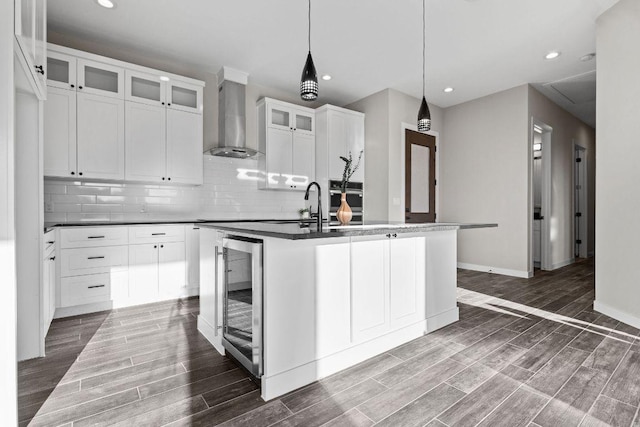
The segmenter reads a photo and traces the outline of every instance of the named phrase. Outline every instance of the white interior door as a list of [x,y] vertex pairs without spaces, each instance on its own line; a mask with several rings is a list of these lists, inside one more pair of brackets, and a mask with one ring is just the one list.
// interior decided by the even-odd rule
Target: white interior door
[[78,175],[84,178],[113,179],[124,180],[124,167],[125,161],[124,100],[83,93],[77,93],[77,135]]
[[162,106],[155,106],[133,102],[126,102],[125,109],[126,128],[125,137],[125,179],[135,181],[162,182],[166,180],[166,108]]

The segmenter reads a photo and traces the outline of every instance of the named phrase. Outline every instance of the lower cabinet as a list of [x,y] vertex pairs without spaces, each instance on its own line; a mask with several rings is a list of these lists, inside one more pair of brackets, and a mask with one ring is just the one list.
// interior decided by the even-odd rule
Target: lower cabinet
[[424,263],[425,255],[425,237],[408,237],[390,234],[386,240],[379,240],[380,236],[352,238],[351,247],[352,338],[352,342],[360,342],[426,319],[426,302],[425,298],[426,278]]
[[57,305],[61,310],[56,314],[61,317],[83,313],[189,296],[198,294],[199,269],[198,252],[187,251],[187,242],[191,243],[188,232],[195,227],[188,225],[172,225],[81,227],[60,230],[62,246],[59,263],[59,292]]
[[133,301],[147,302],[168,297],[179,297],[186,288],[186,254],[184,242],[161,242],[152,244],[130,245],[129,270],[130,296]]
[[[42,316],[44,336],[45,337],[55,313],[56,303],[55,295],[56,283],[55,242],[51,240],[51,243],[47,245],[44,252],[42,276]],[[46,241],[53,237],[53,233],[49,234],[45,234],[45,241]]]

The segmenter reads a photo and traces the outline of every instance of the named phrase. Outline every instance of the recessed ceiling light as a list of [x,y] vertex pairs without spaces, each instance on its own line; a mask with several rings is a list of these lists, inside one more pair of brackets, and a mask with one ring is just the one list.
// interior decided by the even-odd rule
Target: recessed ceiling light
[[560,56],[560,52],[556,51],[552,51],[545,55],[545,59],[550,60],[558,58]]
[[96,0],[99,5],[105,8],[111,9],[115,7],[115,3],[113,1],[109,0]]
[[448,87],[443,90],[446,93],[450,93],[454,91],[454,88],[452,87]]
[[596,57],[596,53],[590,53],[588,54],[584,55],[579,59],[583,62],[586,62],[592,60]]
[[326,81],[330,80],[333,78],[330,75],[326,74],[322,76],[322,79]]
[[170,78],[165,76],[161,76],[160,79],[162,81],[166,82],[170,80]]

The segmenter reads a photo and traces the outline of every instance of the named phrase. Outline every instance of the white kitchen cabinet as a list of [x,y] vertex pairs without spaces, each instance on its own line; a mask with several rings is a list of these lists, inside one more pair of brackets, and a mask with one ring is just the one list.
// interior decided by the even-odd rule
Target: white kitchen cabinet
[[196,226],[186,226],[186,249],[187,271],[187,286],[192,288],[199,287],[200,283],[200,228]]
[[124,68],[108,64],[82,58],[78,58],[77,63],[77,90],[82,93],[91,94],[120,99],[124,99]]
[[171,242],[160,244],[158,259],[158,289],[161,297],[169,297],[179,295],[187,286],[186,277],[186,253],[185,242]]
[[132,181],[161,182],[165,181],[167,177],[166,168],[167,157],[166,146],[166,107],[127,101],[125,107],[125,119],[126,123],[125,140],[125,179]]
[[76,91],[76,84],[77,58],[61,53],[53,51],[47,51],[47,86],[50,88],[57,88]]
[[364,238],[352,239],[351,248],[351,279],[352,341],[359,342],[381,335],[389,329],[389,264],[388,257],[389,249],[388,241],[376,238]]
[[85,178],[112,179],[123,180],[125,162],[124,101],[120,99],[84,93],[77,93],[77,175]]
[[[342,178],[344,163],[339,157],[347,157],[351,153],[355,167],[360,152],[364,150],[364,114],[354,111],[329,105],[325,105],[316,110],[317,128],[316,156],[317,160],[317,171],[319,179],[338,180]],[[364,182],[364,153],[358,169],[350,179],[354,182]]]
[[46,38],[47,27],[46,18],[46,0],[15,0],[15,17],[14,26],[16,38],[19,47],[23,58],[30,72],[31,82],[37,97],[42,100],[46,99],[47,90],[46,85],[47,61]]
[[75,176],[77,172],[76,99],[75,91],[60,89],[56,87],[49,87],[47,100],[44,104],[44,176],[69,177]]
[[162,73],[153,73],[127,69],[125,73],[125,100],[154,105],[166,106],[168,109],[187,112],[191,113],[202,114],[203,110],[203,90],[202,85],[193,84],[168,77]]
[[168,181],[175,183],[201,185],[203,181],[203,130],[202,115],[183,111],[167,109],[166,151],[167,155],[166,168]]
[[352,338],[354,342],[361,342],[373,337],[422,321],[426,318],[426,304],[425,300],[426,274],[424,269],[425,249],[425,239],[421,237],[408,237],[390,234],[387,239],[381,241],[379,236],[352,238],[351,251]]
[[167,102],[167,107],[173,110],[199,114],[203,114],[203,89],[202,85],[197,85],[172,79],[166,84],[167,90],[166,96]]
[[258,111],[258,125],[259,151],[266,154],[259,159],[259,167],[265,179],[260,182],[260,188],[267,189],[279,189],[304,191],[309,183],[315,180],[315,119],[312,110],[264,97],[257,105]]
[[203,184],[203,86],[202,82],[58,46],[50,45],[48,65],[52,72],[48,77],[48,83],[52,88],[54,96],[51,103],[45,104],[45,176],[86,179],[125,180],[134,182],[167,183],[198,185]]
[[55,293],[56,285],[56,258],[55,231],[50,231],[44,235],[44,239],[45,245],[43,261],[42,286],[42,316],[41,318],[43,323],[42,328],[43,333],[42,336],[45,337],[50,326],[51,322],[54,317],[56,305]]
[[136,302],[149,302],[170,297],[178,297],[186,287],[186,255],[184,242],[168,242],[162,243],[135,245],[130,245],[129,262],[129,268],[130,298]]

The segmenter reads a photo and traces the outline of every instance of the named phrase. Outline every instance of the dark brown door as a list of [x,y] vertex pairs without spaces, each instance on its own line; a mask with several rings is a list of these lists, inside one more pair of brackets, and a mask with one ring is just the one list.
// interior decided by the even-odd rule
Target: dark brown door
[[405,139],[405,223],[414,223],[435,222],[436,218],[435,205],[435,191],[436,181],[435,177],[436,161],[436,140],[434,136],[429,135],[409,130],[406,130]]

